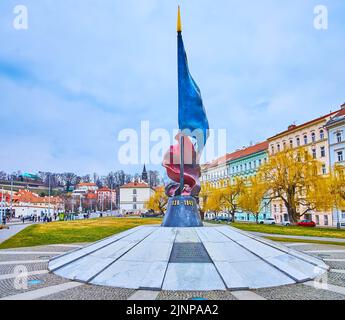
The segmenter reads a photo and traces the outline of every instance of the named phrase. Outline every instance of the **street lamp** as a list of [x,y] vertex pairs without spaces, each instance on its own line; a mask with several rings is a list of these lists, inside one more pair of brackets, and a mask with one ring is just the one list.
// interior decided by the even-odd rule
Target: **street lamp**
[[51,189],[50,184],[50,172],[48,175],[48,215],[50,218],[50,202],[51,192],[50,187]]

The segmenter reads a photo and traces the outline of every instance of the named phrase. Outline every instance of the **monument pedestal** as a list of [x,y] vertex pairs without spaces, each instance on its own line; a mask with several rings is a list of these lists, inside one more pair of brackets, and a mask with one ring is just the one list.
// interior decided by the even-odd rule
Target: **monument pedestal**
[[195,198],[188,196],[177,196],[169,199],[167,211],[164,219],[161,227],[203,227],[203,224],[201,218]]

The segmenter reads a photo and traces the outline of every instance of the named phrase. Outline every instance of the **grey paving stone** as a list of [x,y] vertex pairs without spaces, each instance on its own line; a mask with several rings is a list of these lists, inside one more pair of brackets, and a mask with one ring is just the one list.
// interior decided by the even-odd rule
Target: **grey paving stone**
[[328,275],[327,280],[329,284],[345,287],[345,273],[341,273],[332,272],[328,273]]
[[330,261],[326,261],[326,264],[330,266],[332,270],[333,269],[345,270],[345,262],[338,262]]
[[299,247],[293,247],[293,249],[296,249],[301,251],[305,251],[322,250],[345,250],[345,246],[339,245],[334,245],[316,244],[308,244],[310,245],[306,245]]
[[56,285],[68,282],[69,280],[61,278],[52,274],[45,274],[43,275],[29,276],[27,281],[34,280],[38,280],[42,281],[41,283],[32,285],[28,285],[28,289],[24,290],[26,289],[17,290],[14,285],[14,279],[9,279],[0,281],[0,298],[1,298],[22,293],[50,286]]
[[84,285],[79,287],[68,290],[52,295],[44,297],[38,300],[127,300],[135,291],[135,290],[119,288],[114,288],[99,286],[88,285]]
[[307,300],[345,300],[345,295],[339,294],[325,290],[320,289],[316,289],[312,287],[305,286],[302,284],[295,285],[291,285],[273,288],[261,289],[252,291],[263,297],[269,300],[302,300],[300,301]]
[[55,254],[48,255],[46,254],[37,254],[39,255],[34,254],[30,254],[28,255],[25,254],[21,255],[0,255],[0,262],[13,261],[17,261],[36,260],[48,260],[56,256]]
[[343,253],[313,253],[312,255],[320,259],[345,259],[345,252]]
[[12,251],[17,251],[22,252],[29,251],[31,252],[36,251],[41,252],[45,251],[50,252],[67,252],[75,249],[77,248],[73,248],[64,246],[51,245],[47,245],[45,246],[26,247],[20,248],[8,249],[0,250],[1,252]]
[[[48,263],[46,262],[39,262],[41,263],[23,264],[27,269],[27,271],[32,272],[30,271],[45,270],[48,268]],[[17,265],[0,265],[0,274],[10,274],[14,272],[16,266],[19,266]]]
[[210,291],[206,292],[202,291],[183,291],[179,292],[171,291],[161,291],[158,296],[156,300],[189,300],[193,298],[201,298],[209,300],[236,300],[236,298],[232,295],[230,291]]

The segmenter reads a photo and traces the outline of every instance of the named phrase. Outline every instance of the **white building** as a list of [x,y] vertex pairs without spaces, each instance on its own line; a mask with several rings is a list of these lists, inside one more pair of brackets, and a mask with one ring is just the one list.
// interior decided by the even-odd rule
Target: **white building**
[[76,188],[73,192],[72,195],[75,196],[84,195],[88,193],[89,192],[96,192],[98,189],[97,185],[94,183],[79,183]]
[[146,201],[148,201],[155,191],[145,182],[140,181],[138,182],[132,182],[127,184],[120,187],[120,209],[123,213],[127,213],[140,214],[145,211],[144,205]]
[[[330,166],[334,168],[334,165],[345,165],[345,103],[340,107],[342,108],[332,119],[327,122],[326,127],[328,131],[329,147]],[[338,226],[345,227],[345,210],[335,209],[333,211],[333,226]]]
[[12,209],[15,217],[28,216],[40,216],[58,214],[64,212],[65,208],[64,206],[64,202],[61,198],[57,197],[41,197],[37,194],[31,192],[27,190],[19,190],[13,197],[13,204]]

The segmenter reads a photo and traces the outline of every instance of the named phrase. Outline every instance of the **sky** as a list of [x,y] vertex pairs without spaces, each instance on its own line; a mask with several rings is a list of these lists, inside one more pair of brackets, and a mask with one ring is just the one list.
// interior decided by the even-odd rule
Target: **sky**
[[[250,0],[72,0],[21,0],[20,4],[26,6],[28,11],[28,30],[18,30],[13,27],[14,7],[19,4],[17,0],[0,1],[0,169],[9,172],[20,170],[27,172],[50,171],[59,172],[72,171],[82,175],[95,172],[102,174],[122,169],[128,172],[141,172],[141,165],[126,165],[119,163],[118,154],[121,144],[118,140],[119,131],[128,128],[139,129],[141,121],[150,121],[150,129],[164,128],[170,131],[177,127],[176,6],[181,5],[184,40],[191,72],[201,90],[211,129],[227,129],[227,152],[265,140],[295,122],[299,124],[338,109],[345,100],[345,40],[345,2],[341,0],[321,0],[328,10],[328,30],[319,30],[314,27],[314,9],[321,1],[306,0],[302,1]],[[148,165],[148,169],[160,169],[160,166]]]

